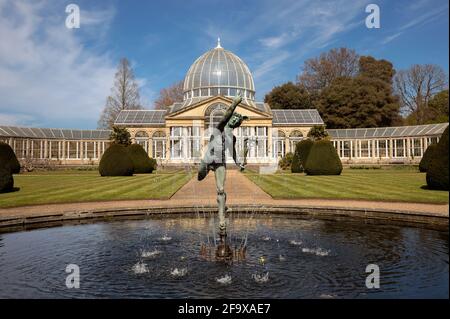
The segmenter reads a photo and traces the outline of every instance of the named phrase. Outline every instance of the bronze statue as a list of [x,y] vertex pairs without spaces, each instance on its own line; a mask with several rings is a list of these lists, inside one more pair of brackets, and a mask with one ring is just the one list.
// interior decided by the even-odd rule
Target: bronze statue
[[[226,155],[227,151],[231,151],[235,164],[239,167],[241,171],[245,169],[245,160],[241,163],[238,161],[236,149],[236,138],[233,134],[233,129],[238,128],[247,117],[235,112],[237,105],[243,100],[239,93],[233,100],[232,104],[228,107],[222,119],[214,129],[212,133],[203,159],[200,164],[198,174],[198,180],[201,181],[206,177],[210,170],[214,171],[216,184],[219,221],[219,226],[220,244],[217,249],[216,256],[220,259],[232,256],[232,250],[226,243],[226,223],[225,219],[226,199],[226,194],[224,189],[226,176]],[[244,150],[244,159],[246,152]]]

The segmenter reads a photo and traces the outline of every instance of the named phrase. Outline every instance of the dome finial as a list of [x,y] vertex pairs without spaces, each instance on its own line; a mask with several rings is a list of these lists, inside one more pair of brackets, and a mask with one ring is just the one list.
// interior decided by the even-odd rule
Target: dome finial
[[217,44],[216,48],[222,48],[221,45],[221,41],[219,36],[217,40]]

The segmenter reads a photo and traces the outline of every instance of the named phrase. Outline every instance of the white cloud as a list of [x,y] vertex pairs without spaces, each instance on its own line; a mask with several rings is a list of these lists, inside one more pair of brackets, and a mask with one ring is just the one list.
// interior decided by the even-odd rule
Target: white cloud
[[22,114],[16,114],[12,115],[10,114],[0,113],[0,125],[13,126],[19,126],[23,125],[24,122],[29,123],[33,120],[31,116]]
[[418,25],[425,24],[433,21],[441,15],[443,14],[447,14],[448,12],[448,4],[446,4],[446,5],[427,12],[424,14],[419,16],[412,19],[406,24],[400,27],[399,30],[405,30],[414,27]]
[[259,39],[259,42],[264,46],[271,48],[277,48],[285,44],[288,36],[284,33],[278,36],[270,37]]
[[381,42],[383,45],[388,43],[392,41],[401,35],[404,32],[400,32],[396,33],[392,35],[385,37]]
[[[112,85],[116,64],[107,54],[99,54],[84,47],[81,34],[89,30],[83,31],[83,21],[80,29],[66,29],[64,23],[66,15],[62,9],[61,16],[47,16],[49,3],[45,1],[36,3],[20,1],[8,2],[0,0],[0,87],[2,124],[27,125],[40,125],[40,123],[82,123],[82,127],[95,127],[97,119]],[[98,13],[84,11],[86,30],[88,25],[106,27],[113,17],[113,9]]]
[[282,52],[272,57],[268,59],[267,59],[259,65],[257,69],[253,72],[253,77],[257,79],[259,79],[266,75],[266,74],[270,72],[278,65],[283,62],[291,56],[291,54],[287,52]]
[[[258,91],[263,93],[269,89],[265,84],[289,80],[284,73],[277,70],[288,59],[294,59],[299,62],[299,69],[301,64],[301,59],[306,57],[319,50],[331,45],[343,34],[359,26],[363,27],[365,15],[365,6],[369,1],[361,0],[350,2],[344,0],[326,1],[299,1],[286,0],[274,2],[267,2],[260,16],[255,13],[250,23],[246,23],[246,28],[238,31],[240,37],[246,39],[257,38],[261,46],[256,53],[244,59],[253,66],[253,73]],[[269,32],[270,36],[260,36]],[[272,81],[267,81],[268,75]]]
[[[448,11],[448,5],[444,5],[446,6],[439,7],[435,9],[430,11],[426,11],[424,14],[410,18],[408,22],[404,24],[397,28],[397,32],[391,35],[384,38],[379,42],[384,45],[392,41],[397,38],[404,33],[409,29],[429,23],[434,21],[440,16]],[[416,3],[414,7],[409,7],[410,11],[415,11],[423,7],[428,4],[429,4],[429,0],[425,0]]]

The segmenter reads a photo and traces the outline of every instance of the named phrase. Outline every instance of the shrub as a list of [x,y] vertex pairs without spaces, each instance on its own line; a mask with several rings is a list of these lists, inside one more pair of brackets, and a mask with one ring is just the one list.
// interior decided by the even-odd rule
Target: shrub
[[4,167],[0,167],[0,193],[12,191],[14,182],[12,174],[10,170],[10,169]]
[[287,170],[291,168],[293,157],[294,156],[293,153],[287,152],[284,157],[279,161],[279,167],[283,170]]
[[156,159],[152,158],[149,158],[151,162],[152,168],[152,170],[156,170],[158,165]]
[[156,161],[148,157],[148,155],[141,145],[137,144],[133,144],[129,146],[128,145],[127,149],[133,163],[134,169],[134,173],[152,173],[152,172],[156,167]]
[[114,126],[112,131],[110,135],[110,140],[115,144],[121,144],[126,146],[131,144],[131,136],[129,132],[126,128],[118,127]]
[[310,150],[313,143],[310,139],[305,139],[297,143],[294,155],[293,157],[291,169],[292,173],[300,173],[304,171],[304,166]]
[[133,162],[128,152],[126,147],[120,144],[112,144],[104,153],[100,161],[99,166],[99,172],[101,176],[131,176],[134,171],[134,167]]
[[7,144],[3,142],[0,142],[0,168],[5,168],[9,170],[12,174],[16,174],[20,172],[20,164],[12,148]]
[[435,152],[437,147],[437,143],[432,143],[434,144],[429,145],[426,150],[420,162],[419,167],[420,172],[427,172],[429,166],[431,161],[434,156],[434,152]]
[[313,139],[314,140],[320,140],[325,138],[329,136],[328,132],[325,130],[325,126],[321,125],[314,125],[310,130],[307,135],[309,137]]
[[426,177],[427,183],[430,188],[435,189],[449,190],[449,137],[448,126],[442,136],[434,152],[427,171]]
[[331,141],[327,140],[321,140],[319,141],[315,141],[311,147],[305,164],[305,172],[309,175],[339,175],[342,171],[342,164],[336,150],[333,146]]

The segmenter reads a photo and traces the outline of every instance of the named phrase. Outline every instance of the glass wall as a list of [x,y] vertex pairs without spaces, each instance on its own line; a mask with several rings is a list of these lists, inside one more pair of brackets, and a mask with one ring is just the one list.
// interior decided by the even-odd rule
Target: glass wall
[[181,159],[183,156],[183,138],[182,140],[183,132],[183,127],[171,127],[170,130],[170,142],[171,158],[174,159]]
[[160,158],[165,160],[166,156],[166,136],[164,132],[162,131],[158,131],[153,134],[152,138],[153,142],[152,153],[152,157],[156,159]]
[[285,156],[285,141],[286,137],[284,132],[279,130],[273,130],[272,139],[272,155],[274,158],[283,157]]
[[201,158],[202,153],[201,146],[201,134],[200,136],[201,127],[199,126],[194,126],[192,127],[187,127],[188,139],[187,141],[188,145],[188,152],[187,157],[197,159]]

